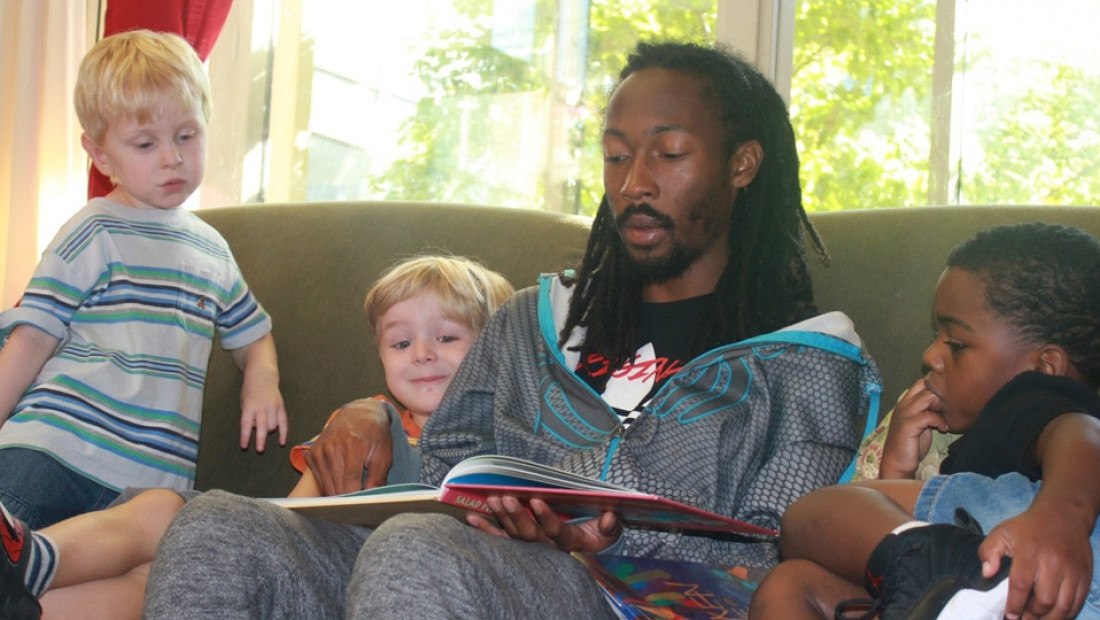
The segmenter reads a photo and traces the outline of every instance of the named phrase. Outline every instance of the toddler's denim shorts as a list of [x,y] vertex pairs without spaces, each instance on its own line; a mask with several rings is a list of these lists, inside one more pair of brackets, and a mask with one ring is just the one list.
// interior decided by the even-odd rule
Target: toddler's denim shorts
[[[914,507],[914,515],[917,519],[935,523],[954,523],[955,508],[961,507],[967,510],[980,524],[984,532],[988,534],[997,524],[1023,512],[1029,507],[1041,484],[1017,473],[1005,474],[995,479],[972,473],[962,473],[951,475],[938,475],[926,481]],[[1100,620],[1100,532],[1095,526],[1090,539],[1092,549],[1094,570],[1089,594],[1078,618]]]

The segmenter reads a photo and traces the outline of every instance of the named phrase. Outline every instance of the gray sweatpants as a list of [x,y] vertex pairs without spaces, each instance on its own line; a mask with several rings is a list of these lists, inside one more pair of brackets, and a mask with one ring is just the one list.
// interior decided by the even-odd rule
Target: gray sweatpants
[[578,561],[548,545],[526,543],[486,535],[448,516],[407,514],[392,518],[375,531],[302,517],[269,503],[215,491],[188,502],[161,541],[148,582],[145,609],[146,618],[286,618],[307,619],[408,617],[429,618],[477,618],[558,617],[615,618],[597,585]]

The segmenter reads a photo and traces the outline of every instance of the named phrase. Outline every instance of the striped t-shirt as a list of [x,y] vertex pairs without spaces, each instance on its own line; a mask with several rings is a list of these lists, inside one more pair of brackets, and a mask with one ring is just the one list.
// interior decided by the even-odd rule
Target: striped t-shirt
[[23,446],[45,452],[108,488],[143,487],[192,488],[194,480],[203,389],[213,337],[217,333],[226,349],[237,349],[271,332],[271,320],[250,292],[224,239],[213,228],[186,210],[138,210],[97,197],[64,225],[44,254],[18,306],[0,313],[0,329],[4,338],[16,325],[29,324],[62,340],[0,431],[0,446]]

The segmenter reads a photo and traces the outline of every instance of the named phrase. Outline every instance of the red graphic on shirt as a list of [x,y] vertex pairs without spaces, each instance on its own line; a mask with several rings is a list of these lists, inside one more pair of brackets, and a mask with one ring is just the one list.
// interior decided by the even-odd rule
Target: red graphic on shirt
[[620,379],[624,378],[629,381],[644,381],[651,380],[658,383],[680,371],[683,367],[682,361],[664,357],[652,359],[640,360],[636,356],[625,362],[612,372],[610,360],[601,354],[593,353],[582,360],[577,369],[579,373],[585,373],[594,378],[602,376],[610,371],[612,378]]

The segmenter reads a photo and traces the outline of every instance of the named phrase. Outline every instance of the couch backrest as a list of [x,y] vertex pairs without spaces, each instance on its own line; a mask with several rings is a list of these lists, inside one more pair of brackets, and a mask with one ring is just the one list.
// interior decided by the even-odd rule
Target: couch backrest
[[884,413],[921,374],[921,355],[933,338],[931,307],[934,288],[950,250],[980,230],[998,224],[1041,220],[1079,226],[1100,239],[1100,207],[980,207],[935,207],[864,210],[812,214],[811,218],[829,250],[832,260],[829,269],[815,263],[812,268],[816,299],[821,311],[840,309],[850,316],[878,364],[884,379]]
[[[290,445],[308,439],[320,429],[330,413],[345,401],[384,392],[384,378],[362,308],[366,291],[383,271],[400,259],[426,251],[441,251],[475,258],[506,276],[517,288],[533,284],[539,273],[578,265],[587,239],[589,220],[531,210],[413,203],[315,203],[254,205],[201,210],[197,213],[225,236],[251,288],[272,317],[281,373],[281,387],[291,422]],[[269,448],[264,456],[238,448],[240,374],[230,356],[216,345],[207,378],[196,488],[219,488],[256,496],[284,496],[298,477],[288,464],[287,449]]]
[[[382,392],[385,381],[361,310],[365,292],[382,271],[399,259],[430,249],[474,257],[504,274],[518,288],[532,284],[539,273],[579,264],[588,234],[588,220],[529,210],[417,203],[314,203],[256,205],[204,210],[198,213],[225,235],[253,291],[273,317],[285,401],[291,417],[290,445],[309,438],[320,428],[331,411],[351,399]],[[1100,237],[1100,209],[1083,207],[954,207],[865,210],[810,215],[831,253],[831,266],[811,265],[820,310],[842,310],[852,318],[883,373],[887,408],[920,374],[922,352],[932,338],[930,311],[933,290],[949,250],[978,230],[994,224],[1042,219],[1076,225]],[[220,488],[257,496],[285,495],[297,477],[288,464],[287,450],[274,447],[261,456],[238,449],[240,374],[225,351],[215,350],[206,384],[197,488]]]

